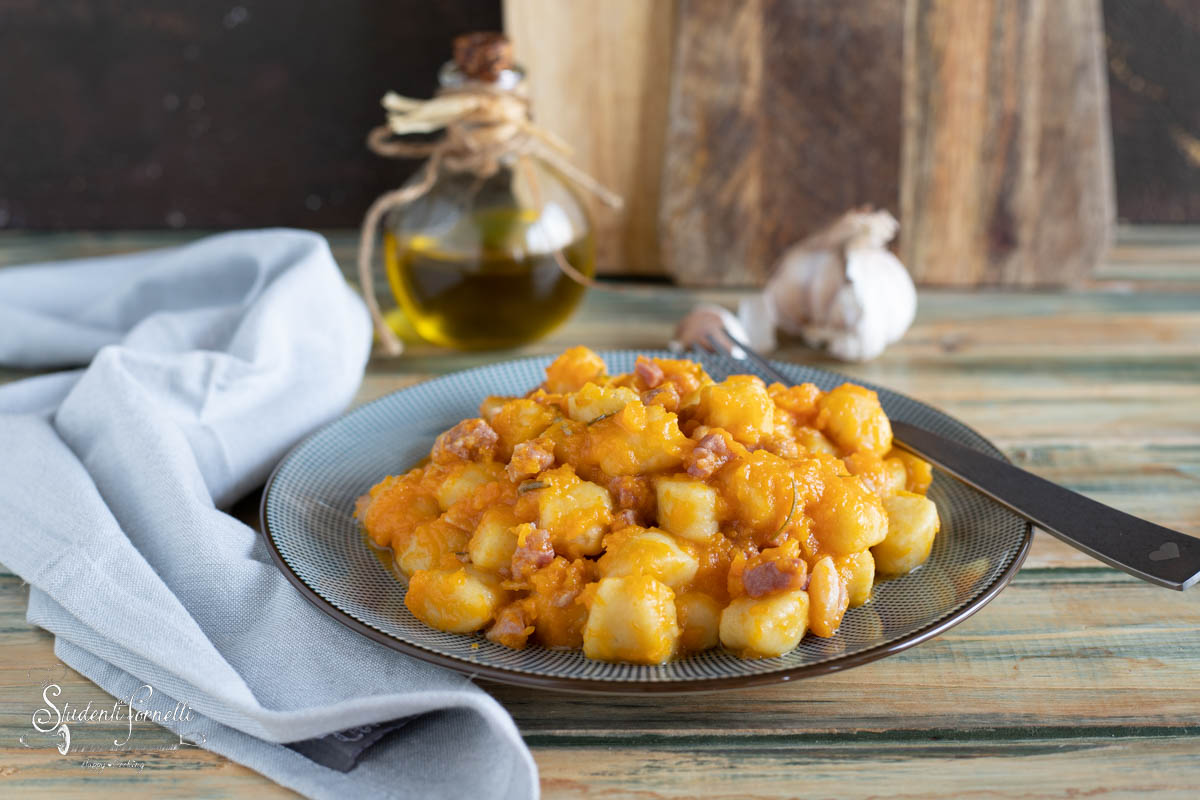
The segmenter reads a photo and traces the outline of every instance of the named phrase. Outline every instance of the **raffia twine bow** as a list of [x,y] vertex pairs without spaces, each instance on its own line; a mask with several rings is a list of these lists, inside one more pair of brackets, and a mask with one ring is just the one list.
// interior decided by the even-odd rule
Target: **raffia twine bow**
[[[387,123],[372,130],[367,139],[368,148],[380,156],[395,158],[428,158],[417,181],[382,195],[369,206],[361,229],[358,262],[359,280],[384,354],[391,357],[403,353],[403,344],[383,318],[375,293],[372,262],[378,226],[388,212],[417,200],[432,188],[442,167],[454,172],[469,172],[483,178],[492,176],[507,162],[537,157],[575,185],[597,196],[605,204],[618,210],[623,204],[622,198],[573,165],[567,158],[571,150],[562,140],[531,122],[528,99],[521,86],[507,91],[488,84],[468,83],[460,87],[444,89],[430,100],[412,99],[390,92],[381,101],[387,113]],[[571,278],[589,287],[595,282],[576,270],[556,251],[557,265]],[[401,142],[391,137],[429,133],[445,130],[443,138],[432,142]]]

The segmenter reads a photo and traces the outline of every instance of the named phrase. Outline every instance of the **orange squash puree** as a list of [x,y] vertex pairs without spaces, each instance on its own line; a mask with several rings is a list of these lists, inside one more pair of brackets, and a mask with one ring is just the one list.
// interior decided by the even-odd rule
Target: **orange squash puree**
[[929,463],[892,448],[891,425],[874,391],[849,383],[825,393],[813,384],[768,386],[755,376],[735,375],[717,383],[694,361],[640,357],[633,372],[612,376],[602,358],[582,346],[565,351],[546,369],[546,381],[523,397],[484,398],[479,417],[463,421],[438,437],[427,462],[403,475],[385,477],[358,502],[357,515],[374,547],[389,548],[398,570],[410,580],[405,604],[421,621],[440,630],[463,633],[485,630],[488,639],[516,650],[530,644],[583,649],[590,658],[651,664],[722,645],[744,657],[777,656],[794,648],[805,635],[834,636],[847,609],[868,602],[876,578],[912,570],[926,558],[940,525],[934,505],[924,496],[933,475]]

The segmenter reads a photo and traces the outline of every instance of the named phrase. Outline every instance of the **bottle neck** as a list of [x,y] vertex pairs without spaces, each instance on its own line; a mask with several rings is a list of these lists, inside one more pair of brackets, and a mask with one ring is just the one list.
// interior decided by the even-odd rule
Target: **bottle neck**
[[[439,87],[443,89],[453,89],[460,88],[471,82],[454,61],[447,61],[441,68],[438,75]],[[502,70],[495,81],[482,82],[486,85],[499,90],[511,91],[517,88],[523,81],[525,77],[525,72],[521,67],[515,66],[509,69]],[[475,80],[476,86],[481,82]]]

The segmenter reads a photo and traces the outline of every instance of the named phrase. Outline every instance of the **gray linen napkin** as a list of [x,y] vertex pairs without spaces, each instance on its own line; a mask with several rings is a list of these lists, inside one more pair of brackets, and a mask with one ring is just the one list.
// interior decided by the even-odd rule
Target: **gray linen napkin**
[[[166,726],[305,795],[334,798],[353,796],[529,798],[537,794],[537,770],[511,719],[498,703],[463,677],[392,652],[348,630],[306,603],[276,570],[256,532],[220,510],[263,481],[271,467],[303,434],[341,412],[356,391],[369,350],[370,327],[360,300],[347,288],[321,236],[280,230],[219,235],[185,247],[135,255],[0,270],[0,364],[44,368],[89,365],[0,386],[0,560],[31,585],[28,619],[56,635],[56,655],[119,699],[146,683],[154,689],[146,708],[168,711],[180,700],[195,709],[192,720]],[[282,744],[407,717],[416,717],[371,747],[348,773],[331,769]]]

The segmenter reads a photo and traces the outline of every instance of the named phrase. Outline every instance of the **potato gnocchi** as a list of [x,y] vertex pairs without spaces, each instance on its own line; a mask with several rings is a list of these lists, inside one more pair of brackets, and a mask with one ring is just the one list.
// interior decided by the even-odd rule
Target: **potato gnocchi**
[[867,603],[877,579],[912,571],[927,559],[940,524],[936,507],[925,495],[932,474],[928,463],[892,448],[892,429],[874,391],[848,383],[825,393],[812,384],[787,387],[742,374],[717,382],[693,361],[639,357],[632,373],[610,376],[603,359],[585,347],[565,351],[546,369],[546,381],[523,398],[488,397],[479,413],[438,436],[426,463],[401,476],[387,476],[359,501],[357,514],[374,546],[385,548],[408,583],[405,606],[432,628],[457,633],[484,631],[489,640],[517,650],[530,644],[580,649],[590,658],[652,665],[720,645],[745,658],[779,656],[795,648],[806,635],[833,637],[847,610]]

